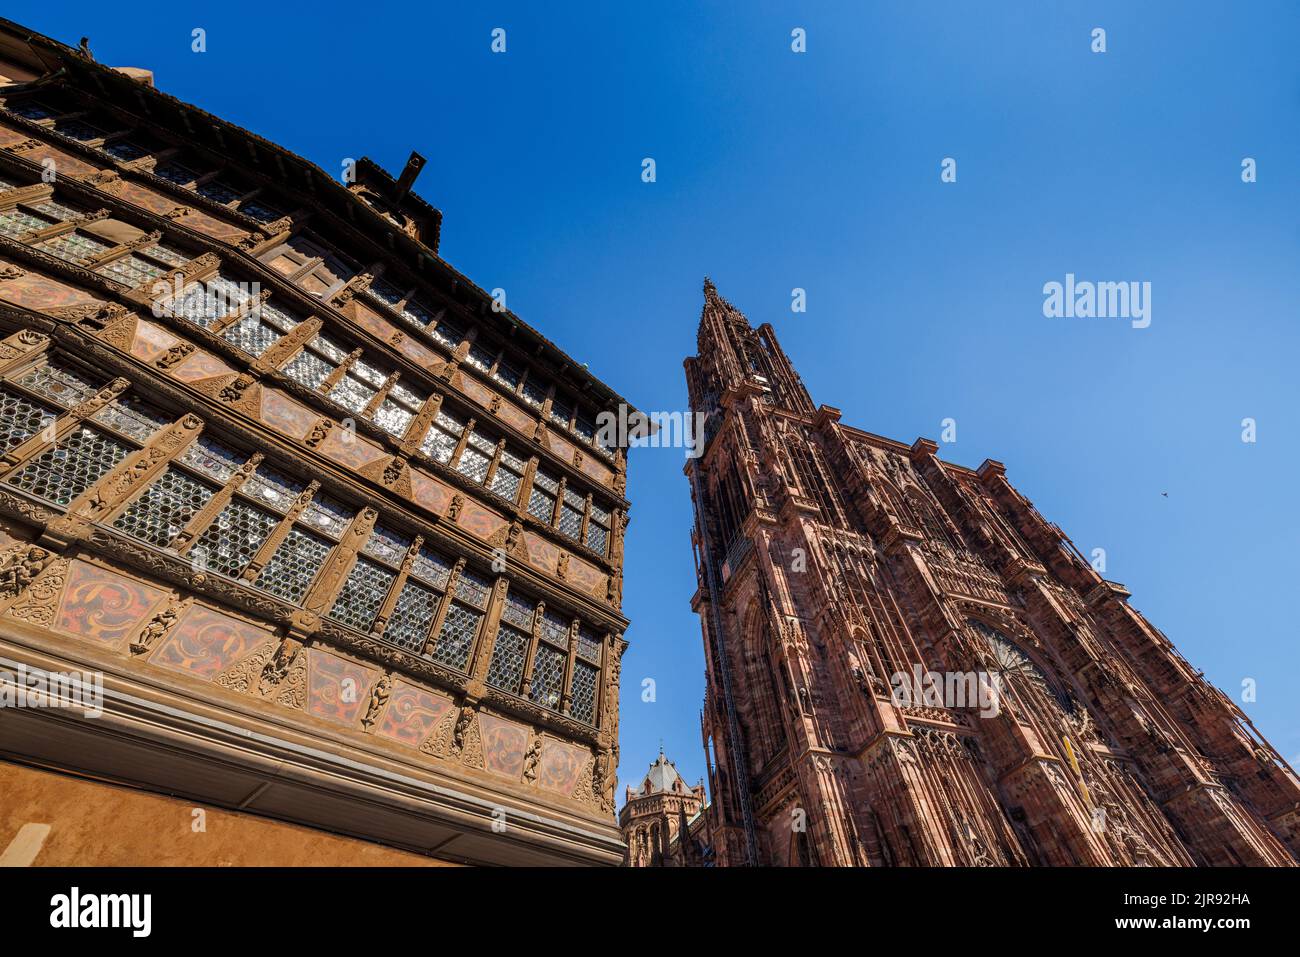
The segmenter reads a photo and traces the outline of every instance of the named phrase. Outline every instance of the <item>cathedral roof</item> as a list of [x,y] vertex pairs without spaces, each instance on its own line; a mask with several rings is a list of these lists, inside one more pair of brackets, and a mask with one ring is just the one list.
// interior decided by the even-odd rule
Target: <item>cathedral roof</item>
[[672,762],[668,760],[661,749],[657,759],[650,767],[637,793],[641,795],[656,793],[690,793],[691,789],[686,783]]

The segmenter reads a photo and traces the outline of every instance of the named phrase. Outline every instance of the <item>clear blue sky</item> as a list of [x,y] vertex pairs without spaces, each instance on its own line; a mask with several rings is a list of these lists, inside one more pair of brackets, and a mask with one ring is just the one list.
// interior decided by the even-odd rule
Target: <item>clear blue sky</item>
[[[1296,375],[1300,186],[1300,7],[1297,3],[761,3],[692,5],[485,3],[465,12],[445,3],[206,3],[197,14],[175,4],[8,1],[4,15],[74,45],[84,33],[101,62],[154,68],[159,86],[337,171],[344,157],[370,156],[396,172],[412,148],[430,158],[416,188],[445,213],[442,255],[486,288],[505,287],[510,306],[645,410],[684,408],[683,357],[693,352],[705,273],[755,322],[772,321],[816,400],[844,409],[844,421],[909,443],[955,417],[959,440],[940,455],[973,467],[989,456],[1007,463],[1009,478],[1083,549],[1106,548],[1109,576],[1131,587],[1134,601],[1212,681],[1237,697],[1244,677],[1258,681],[1258,700],[1243,707],[1291,762],[1300,758],[1296,681],[1300,674],[1296,619],[1300,405]],[[704,673],[689,542],[690,506],[679,450],[642,450],[632,455],[625,611],[633,622],[624,670],[621,784],[640,780],[660,741],[690,781],[704,773],[698,724]],[[1122,320],[1044,319],[1042,285],[1070,272],[1083,279],[1152,282],[1152,326],[1138,331]],[[807,288],[808,314],[790,313],[790,289]],[[790,52],[790,29],[807,29],[808,53]],[[958,160],[958,183],[940,183],[942,158]],[[489,52],[492,28],[507,29],[507,54]],[[1107,53],[1090,53],[1090,30],[1107,29]],[[207,29],[208,53],[190,52],[192,28]],[[1240,162],[1257,159],[1258,183],[1241,183]],[[1257,419],[1258,443],[1242,443],[1240,421]],[[642,158],[656,158],[658,182],[641,183]],[[657,681],[657,702],[641,703],[642,678]]]

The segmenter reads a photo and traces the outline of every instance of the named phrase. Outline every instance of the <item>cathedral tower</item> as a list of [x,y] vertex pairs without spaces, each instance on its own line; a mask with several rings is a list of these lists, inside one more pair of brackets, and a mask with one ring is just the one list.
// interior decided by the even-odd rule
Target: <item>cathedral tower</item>
[[844,425],[834,407],[815,406],[767,323],[755,329],[706,279],[697,354],[685,361],[691,407],[707,417],[705,452],[687,464],[696,517],[693,539],[699,586],[692,603],[702,622],[708,683],[702,721],[712,803],[705,813],[718,865],[1294,865],[1300,852],[1300,780],[1229,698],[1208,683],[1137,610],[1122,585],[1101,578],[1062,533],[1008,482],[1003,465],[991,459],[975,470],[939,461],[936,443],[922,438],[909,446]]

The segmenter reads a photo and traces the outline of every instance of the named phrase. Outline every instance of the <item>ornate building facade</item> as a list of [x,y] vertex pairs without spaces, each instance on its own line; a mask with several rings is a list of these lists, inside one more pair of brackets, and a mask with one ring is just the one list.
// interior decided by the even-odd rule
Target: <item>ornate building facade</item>
[[[1167,638],[1128,603],[1126,589],[1099,576],[1062,533],[1008,482],[1003,465],[991,460],[974,470],[939,461],[936,443],[922,438],[909,446],[844,425],[834,407],[815,406],[768,324],[755,329],[707,280],[696,355],[685,362],[691,406],[706,418],[706,452],[687,464],[697,518],[693,538],[699,585],[692,604],[703,620],[707,690],[702,726],[710,781],[709,836],[718,865],[1294,865],[1300,857],[1300,780],[1236,706],[1181,657]],[[951,696],[898,694],[917,675],[990,676],[998,707],[987,710]]]
[[[363,159],[346,185],[280,147],[155,89],[146,71],[110,69],[79,51],[0,20],[0,684],[82,672],[104,676],[100,716],[54,707],[0,707],[0,850],[25,823],[51,824],[50,847],[76,826],[77,805],[116,807],[99,841],[60,849],[64,863],[283,862],[257,847],[302,846],[302,826],[334,831],[313,863],[356,861],[388,848],[454,862],[618,864],[624,855],[614,815],[619,669],[627,622],[620,613],[626,452],[597,442],[595,418],[624,400],[439,256],[440,212],[413,193],[418,154],[397,179]],[[161,791],[223,815],[231,845],[212,851],[148,840],[168,810]]]
[[707,839],[699,833],[705,801],[705,789],[702,781],[694,786],[687,785],[674,764],[668,760],[662,750],[636,790],[627,785],[624,805],[619,814],[620,826],[627,849],[624,865],[635,867],[696,866],[704,864]]

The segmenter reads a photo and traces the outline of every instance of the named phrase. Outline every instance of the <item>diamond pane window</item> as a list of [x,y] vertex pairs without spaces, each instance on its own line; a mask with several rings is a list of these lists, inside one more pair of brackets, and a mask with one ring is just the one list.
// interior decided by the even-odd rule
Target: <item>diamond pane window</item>
[[361,413],[375,394],[375,390],[371,388],[364,382],[349,373],[340,380],[329,393],[330,398],[354,413]]
[[17,487],[55,504],[66,505],[97,482],[131,452],[130,447],[101,431],[82,426],[34,459],[7,481]]
[[577,653],[579,657],[599,665],[601,658],[601,642],[597,634],[587,627],[581,627],[578,632]]
[[570,711],[573,717],[588,724],[594,724],[596,692],[599,674],[598,669],[583,662],[575,662],[572,687],[572,697]]
[[96,267],[95,272],[131,287],[136,287],[165,275],[168,270],[133,253],[131,253]]
[[74,232],[42,241],[37,244],[34,248],[74,264],[80,265],[103,254],[113,247],[108,243],[101,240]]
[[54,131],[62,135],[81,142],[86,142],[97,139],[101,139],[106,135],[105,131],[99,129],[83,121],[75,119],[60,119],[53,126]]
[[456,588],[456,597],[481,609],[485,607],[492,587],[490,582],[484,577],[466,569],[462,569]]
[[16,380],[18,384],[64,407],[71,407],[92,397],[101,386],[98,380],[92,381],[69,367],[52,363],[47,363],[29,369]]
[[555,503],[555,496],[547,493],[535,483],[531,491],[528,507],[531,514],[537,519],[545,524],[550,525],[552,521]]
[[553,399],[550,413],[550,417],[552,421],[567,428],[573,413],[572,407],[561,401],[558,396]]
[[467,355],[467,360],[469,363],[482,371],[487,372],[491,367],[495,359],[495,355],[484,347],[475,342],[471,346]]
[[452,566],[446,559],[426,547],[422,546],[418,553],[412,568],[412,574],[441,589],[445,587],[449,578]]
[[511,592],[507,597],[502,607],[502,618],[512,624],[526,631],[531,631],[533,625],[536,608],[535,602],[515,593]]
[[257,501],[281,514],[285,514],[305,488],[302,484],[264,466],[260,466],[243,484],[240,490],[242,494]]
[[214,490],[205,484],[174,468],[169,468],[143,491],[114,522],[114,526],[136,537],[160,547],[165,547],[183,530],[185,526],[209,501]]
[[189,444],[179,457],[180,461],[210,476],[220,483],[224,483],[245,461],[244,457],[204,436],[200,436],[197,440]]
[[416,653],[421,653],[438,608],[442,595],[413,578],[408,578],[398,598],[384,634],[384,639]]
[[421,450],[443,464],[448,464],[466,424],[440,409],[421,446]]
[[56,416],[55,412],[23,396],[0,388],[0,451],[7,451],[22,443],[55,422]]
[[335,539],[340,539],[355,516],[355,510],[327,497],[316,495],[304,511],[302,521]]
[[492,485],[492,490],[503,497],[513,502],[517,499],[518,492],[522,481],[522,475],[508,467],[503,458],[493,476]]
[[511,365],[502,359],[498,364],[497,368],[493,374],[493,378],[509,388],[512,393],[516,390],[522,376],[521,370]]
[[57,116],[59,111],[39,102],[30,100],[23,103],[6,107],[7,110],[17,115],[36,121]]
[[386,399],[374,415],[375,422],[391,434],[397,437],[403,436],[413,417],[412,413],[408,411],[391,399]]
[[225,328],[222,335],[225,339],[253,356],[260,356],[272,345],[282,338],[282,333],[255,315],[245,315],[238,323]]
[[427,327],[433,318],[431,311],[417,300],[411,298],[402,309],[402,317],[414,324],[423,328]]
[[264,322],[284,333],[292,331],[300,323],[300,317],[293,313],[272,304],[268,301],[261,303],[257,311]]
[[451,602],[431,654],[434,659],[442,663],[463,671],[467,663],[469,652],[481,621],[483,617],[482,613],[456,602]]
[[350,366],[349,373],[358,377],[375,389],[381,387],[387,380],[389,375],[364,360],[359,358]]
[[321,358],[313,352],[303,349],[283,370],[285,375],[309,389],[316,389],[333,372],[335,367]]
[[527,634],[504,623],[499,626],[486,681],[491,685],[514,694],[519,692],[526,660],[526,656],[529,639]]
[[170,246],[160,243],[155,243],[139,251],[151,258],[175,267],[183,266],[189,261],[190,257],[184,253]]
[[293,603],[299,603],[323,565],[332,548],[331,543],[293,527],[265,566],[255,583],[259,587],[278,597]]
[[444,317],[431,332],[436,339],[450,348],[456,348],[464,338],[465,334],[464,330]]
[[595,426],[593,421],[583,413],[579,413],[574,424],[574,432],[590,444],[593,440],[595,435]]
[[375,278],[370,283],[366,291],[373,298],[385,304],[396,307],[406,295],[401,290],[383,278]]
[[102,148],[106,153],[123,162],[131,162],[149,154],[147,150],[127,140],[118,140],[111,143],[105,144]]
[[560,532],[575,541],[581,541],[582,521],[582,512],[576,510],[566,503],[561,509],[558,526]]
[[227,205],[234,202],[243,194],[217,180],[213,180],[199,186],[195,190],[198,194],[223,205]]
[[467,445],[464,449],[456,465],[456,469],[467,477],[480,484],[485,480],[490,462],[490,456],[486,455],[478,450]]
[[49,221],[42,219],[20,210],[15,209],[0,214],[0,234],[12,238],[17,239],[30,232],[43,229],[53,224]]
[[589,523],[587,533],[587,547],[601,555],[605,555],[608,547],[609,534],[607,530],[593,521]]
[[548,388],[544,383],[530,376],[523,386],[522,396],[526,402],[535,407],[540,408],[547,398]]
[[283,213],[277,209],[257,201],[250,200],[244,202],[238,207],[240,212],[260,222],[270,222],[282,217]]
[[331,617],[360,631],[369,631],[379,610],[396,576],[393,572],[366,558],[358,557],[330,612]]
[[164,179],[181,186],[188,186],[197,178],[197,174],[192,170],[178,163],[171,162],[155,167],[154,174]]
[[558,709],[561,699],[565,667],[567,662],[567,655],[543,644],[539,644],[535,654],[530,690],[532,700],[545,707],[554,710]]
[[92,421],[105,425],[143,444],[157,431],[169,424],[169,420],[158,411],[133,398],[125,400],[120,398],[103,407],[92,416]]
[[81,215],[82,210],[68,206],[53,199],[46,199],[30,204],[31,208],[43,215],[60,222],[65,222]]
[[279,523],[279,517],[237,499],[232,499],[209,528],[203,532],[190,551],[191,556],[203,559],[207,568],[231,577],[237,576],[253,558],[257,550]]

